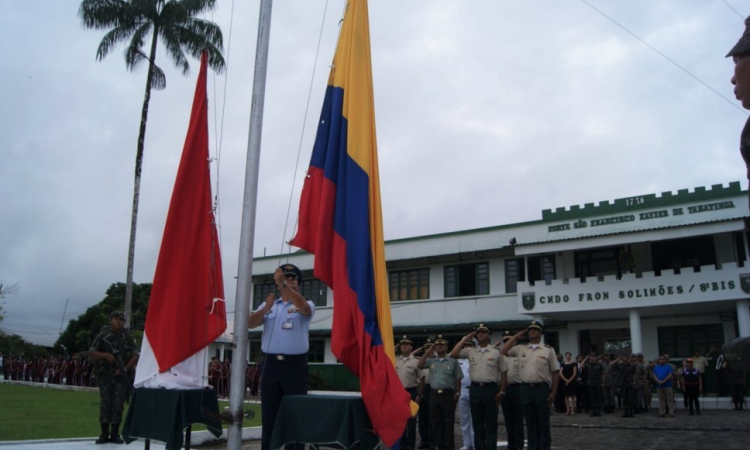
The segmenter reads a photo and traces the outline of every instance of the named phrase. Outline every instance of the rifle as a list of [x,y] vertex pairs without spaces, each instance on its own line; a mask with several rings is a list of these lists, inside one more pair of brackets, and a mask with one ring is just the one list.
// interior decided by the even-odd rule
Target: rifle
[[126,403],[128,402],[130,397],[134,394],[135,391],[133,383],[129,376],[122,359],[121,354],[118,348],[114,345],[108,339],[104,338],[102,340],[106,342],[110,347],[111,353],[115,358],[116,364],[118,369],[121,373],[128,387],[128,398],[126,399]]

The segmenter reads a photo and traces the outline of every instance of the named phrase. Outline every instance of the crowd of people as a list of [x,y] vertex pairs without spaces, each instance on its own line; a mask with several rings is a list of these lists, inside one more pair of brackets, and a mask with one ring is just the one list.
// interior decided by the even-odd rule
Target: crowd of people
[[[208,384],[215,390],[218,398],[228,398],[230,390],[231,370],[232,365],[229,357],[225,357],[224,361],[220,362],[218,357],[214,356],[208,366]],[[258,397],[260,381],[260,372],[255,365],[248,362],[245,371],[245,388],[244,392],[252,397]]]
[[51,356],[47,358],[9,355],[3,358],[2,371],[4,379],[8,380],[74,386],[96,387],[96,378],[92,372],[92,366],[88,360],[81,355],[71,356],[66,358],[62,356]]
[[[665,354],[651,361],[645,361],[642,353],[618,356],[610,353],[600,354],[578,355],[573,362],[570,352],[557,356],[561,369],[560,379],[561,387],[554,401],[554,411],[571,415],[582,413],[599,416],[603,413],[614,413],[616,409],[622,410],[622,417],[632,417],[637,414],[651,411],[654,393],[658,396],[660,417],[674,417],[674,399],[676,391],[682,393],[684,409],[691,415],[700,415],[700,397],[706,394],[706,375],[710,361],[696,349],[693,357],[683,359],[680,369],[670,361],[669,355]],[[708,352],[707,357],[715,356],[716,377],[720,397],[731,391],[733,395],[732,401],[735,411],[744,409],[745,372],[736,365],[732,367],[729,361],[725,360],[720,348],[714,347]]]
[[[744,410],[746,374],[742,365],[726,360],[719,347],[714,347],[704,357],[698,349],[678,367],[671,362],[669,355],[662,355],[651,361],[645,361],[642,353],[617,355],[609,353],[572,356],[570,352],[558,355],[553,348],[541,342],[544,328],[540,322],[533,322],[528,328],[513,336],[507,331],[500,342],[490,345],[491,330],[482,324],[448,350],[448,342],[441,336],[417,349],[406,335],[397,344],[396,370],[411,399],[421,405],[418,416],[408,421],[400,446],[406,450],[421,449],[453,450],[453,422],[457,406],[462,432],[463,450],[488,450],[497,447],[499,409],[503,413],[509,449],[522,449],[526,438],[530,449],[548,449],[551,445],[549,416],[556,413],[571,416],[584,413],[596,418],[606,414],[619,414],[626,419],[650,412],[659,417],[675,417],[675,392],[682,392],[684,409],[690,415],[701,415],[700,397],[706,395],[708,367],[714,367],[720,392],[731,391],[734,410]],[[417,447],[417,434],[421,440]]]

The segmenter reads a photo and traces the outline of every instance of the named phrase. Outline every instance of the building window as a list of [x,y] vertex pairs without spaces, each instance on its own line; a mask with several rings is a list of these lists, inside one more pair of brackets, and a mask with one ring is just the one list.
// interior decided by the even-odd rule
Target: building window
[[249,353],[248,360],[252,363],[258,363],[260,359],[261,355],[261,340],[250,340],[249,343],[249,350],[248,348]]
[[311,300],[317,306],[326,306],[327,302],[327,285],[317,278],[313,278],[309,279],[305,279],[302,284],[301,288],[301,292],[304,297]]
[[[327,300],[327,286],[321,280],[314,278],[304,279],[300,288],[302,295],[306,298],[311,300],[317,306],[326,306]],[[253,290],[253,311],[257,309],[265,299],[269,292],[273,292],[277,297],[281,295],[276,289],[275,281],[260,283],[254,283]]]
[[746,258],[745,245],[743,238],[743,232],[739,231],[734,233],[733,234],[733,239],[735,247],[735,251],[737,264],[738,267],[744,267],[744,263]]
[[671,358],[678,358],[689,357],[693,355],[695,350],[700,350],[704,355],[714,346],[720,346],[724,343],[723,326],[720,324],[709,324],[705,325],[691,325],[681,326],[657,327],[659,355],[669,354]]
[[309,341],[308,362],[313,363],[323,363],[325,355],[325,339],[310,339]]
[[411,270],[390,271],[389,276],[389,282],[390,300],[392,301],[429,299],[429,269],[417,269]]
[[586,251],[575,252],[575,276],[584,282],[586,277],[590,277],[594,276],[601,277],[614,274],[619,278],[623,275],[619,262],[620,255],[624,248],[622,247],[613,247]]
[[524,261],[521,257],[516,259],[505,259],[505,289],[506,293],[517,293],[517,283],[520,281],[525,281],[525,270]]
[[674,240],[655,242],[651,245],[653,269],[657,276],[661,275],[661,270],[673,270],[679,274],[681,268],[690,268],[699,269],[700,266],[716,264],[716,256],[713,236],[701,236],[696,237]]
[[478,295],[485,295],[489,294],[489,266],[487,262],[449,266],[445,266],[445,297],[454,297]]
[[252,310],[255,311],[264,301],[269,292],[273,292],[277,297],[279,294],[276,288],[275,282],[271,281],[270,282],[258,283],[254,283],[253,288],[253,295]]
[[528,266],[527,270],[529,283],[533,285],[534,282],[538,280],[543,280],[548,284],[556,278],[555,261],[555,255],[540,255],[542,256],[528,257]]

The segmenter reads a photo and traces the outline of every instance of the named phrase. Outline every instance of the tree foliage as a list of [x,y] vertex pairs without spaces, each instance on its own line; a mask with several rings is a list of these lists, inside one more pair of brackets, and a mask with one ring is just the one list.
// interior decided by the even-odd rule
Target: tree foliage
[[[103,60],[119,43],[128,43],[124,55],[127,69],[133,71],[145,62],[148,66],[145,91],[137,144],[130,237],[129,241],[126,286],[124,301],[125,326],[130,328],[132,324],[133,274],[136,233],[142,164],[149,102],[152,88],[163,89],[166,85],[165,73],[155,63],[157,43],[161,39],[167,54],[175,66],[185,75],[189,70],[189,63],[186,54],[198,59],[205,50],[208,54],[208,65],[217,72],[223,71],[225,63],[222,53],[223,37],[219,26],[196,16],[216,8],[217,0],[82,0],[79,10],[79,15],[85,28],[101,30],[108,30],[99,45],[96,55],[97,60]],[[149,34],[151,39],[147,53],[144,49]]]
[[[104,298],[97,304],[88,308],[84,313],[77,318],[70,321],[68,325],[56,342],[54,348],[61,354],[64,346],[68,353],[73,354],[80,352],[88,351],[93,340],[103,327],[110,322],[109,316],[112,311],[122,310],[123,300],[126,287],[124,283],[114,283],[109,287]],[[139,344],[142,338],[142,331],[145,325],[145,321],[152,285],[148,283],[133,285],[133,299],[131,332]]]
[[[4,299],[7,295],[11,295],[16,293],[20,289],[17,283],[10,285],[5,284],[0,281],[0,300]],[[3,318],[2,308],[2,304],[0,304],[0,322]]]
[[25,356],[34,358],[39,357],[48,357],[49,353],[48,349],[44,347],[27,342],[21,337],[17,335],[9,335],[0,331],[0,352],[6,361],[10,361],[11,357]]

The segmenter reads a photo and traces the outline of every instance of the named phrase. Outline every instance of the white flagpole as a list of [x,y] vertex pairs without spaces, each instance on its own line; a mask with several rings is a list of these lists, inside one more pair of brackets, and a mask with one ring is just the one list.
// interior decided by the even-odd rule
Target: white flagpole
[[262,125],[272,7],[272,0],[261,0],[252,96],[249,130],[245,185],[241,229],[234,324],[234,344],[231,375],[230,412],[233,421],[228,430],[228,450],[241,450],[243,410],[245,389],[245,375],[248,351],[248,320],[252,283],[252,270],[260,155]]

